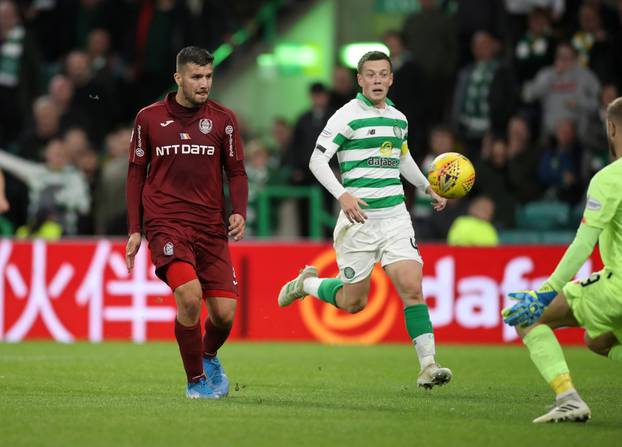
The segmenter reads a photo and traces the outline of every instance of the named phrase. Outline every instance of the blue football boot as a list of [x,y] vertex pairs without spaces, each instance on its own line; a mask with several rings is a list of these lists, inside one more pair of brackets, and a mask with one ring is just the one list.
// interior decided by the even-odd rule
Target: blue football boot
[[215,393],[220,397],[224,397],[228,395],[229,391],[229,380],[224,371],[220,362],[216,356],[212,357],[203,357],[203,367],[208,379],[209,384]]
[[210,386],[208,381],[206,377],[202,377],[198,382],[192,383],[188,383],[186,393],[187,398],[192,399],[219,399],[220,397]]

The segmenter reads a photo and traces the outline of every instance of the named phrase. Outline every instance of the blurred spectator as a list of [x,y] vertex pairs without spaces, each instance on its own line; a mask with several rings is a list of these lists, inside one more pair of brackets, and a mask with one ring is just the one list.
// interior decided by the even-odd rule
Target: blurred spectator
[[155,0],[143,2],[140,7],[136,27],[136,34],[132,58],[133,62],[134,82],[139,86],[136,109],[140,109],[158,97],[164,94],[172,85],[170,74],[175,71],[175,57],[178,50],[184,46],[190,39],[192,31],[188,25],[189,13],[184,2],[172,0]]
[[578,145],[574,124],[569,120],[562,120],[557,124],[555,143],[544,151],[539,163],[538,173],[538,177],[541,183],[546,189],[546,196],[550,199],[557,199],[568,202],[574,203],[578,201],[581,195],[580,184],[578,179],[577,158],[577,154],[580,154],[580,148]]
[[495,36],[503,36],[505,30],[504,25],[504,20],[505,12],[503,3],[498,0],[461,0],[457,2],[458,7],[455,17],[458,36],[459,53],[458,66],[463,67],[473,61],[471,49],[474,36],[479,32],[483,31]]
[[488,32],[480,31],[473,36],[472,49],[475,61],[460,71],[453,101],[452,121],[454,126],[465,141],[469,157],[477,158],[483,136],[490,131],[496,134],[503,134],[509,118],[514,110],[515,85],[511,72],[496,57],[498,52],[499,44]]
[[[405,47],[403,37],[399,31],[387,31],[383,37],[383,41],[390,51],[393,73],[393,83],[390,88],[389,95],[396,106],[406,117],[408,121],[408,142],[411,149],[418,149],[413,155],[420,160],[425,154],[427,128],[430,123],[430,117],[427,111],[426,105],[429,101],[424,98],[425,91],[424,78],[421,68],[413,59],[410,53]],[[437,102],[438,98],[432,101]]]
[[[276,160],[276,165],[281,169],[287,170],[288,160],[292,137],[292,128],[289,122],[283,117],[278,116],[274,118],[271,130],[271,137],[273,142],[272,151]],[[289,178],[289,173],[287,173],[286,178]]]
[[576,50],[567,43],[562,43],[557,47],[555,61],[553,66],[547,67],[539,71],[535,79],[525,85],[523,91],[523,99],[528,102],[539,100],[542,105],[542,129],[545,136],[551,136],[555,134],[558,123],[563,120],[569,120],[582,127],[581,122],[598,108],[598,94],[600,87],[598,80],[590,70],[581,66],[577,61]]
[[88,35],[87,42],[86,53],[90,62],[90,66],[94,79],[103,85],[105,85],[110,89],[114,88],[115,79],[123,76],[123,68],[118,57],[114,57],[110,52],[110,34],[104,29],[99,28],[91,31]]
[[[458,152],[452,130],[448,127],[438,126],[430,132],[428,147],[428,153],[419,165],[422,171],[426,176],[429,171],[429,168],[433,160],[439,155],[448,152]],[[413,212],[416,218],[426,218],[433,214],[433,211],[429,197],[424,191],[417,189]]]
[[26,128],[17,140],[17,154],[21,157],[33,161],[42,161],[43,150],[50,140],[59,136],[60,132],[60,114],[57,106],[49,96],[41,96],[33,103],[33,115],[34,121]]
[[39,71],[37,50],[28,32],[21,22],[16,5],[12,0],[0,0],[0,146],[7,144],[13,140],[18,134],[25,117],[28,116],[32,102],[38,92]]
[[128,165],[128,152],[131,130],[124,128],[106,135],[105,143],[107,158],[103,164],[96,189],[94,217],[95,227],[95,234],[102,235],[127,235],[127,215],[125,187]]
[[422,68],[425,79],[422,90],[429,93],[426,97],[422,98],[425,102],[424,109],[431,125],[442,122],[451,98],[451,84],[455,75],[458,59],[458,46],[456,26],[453,17],[447,15],[441,11],[436,0],[420,0],[421,9],[407,17],[402,28],[406,47],[411,52],[413,60]]
[[336,110],[340,108],[355,97],[357,91],[355,85],[353,73],[349,68],[341,65],[336,65],[333,71],[332,78],[332,88],[330,91],[330,96],[329,105],[332,110]]
[[498,234],[491,222],[495,212],[495,206],[493,201],[489,198],[485,196],[480,196],[472,199],[468,209],[468,215],[458,217],[452,224],[448,234],[447,243],[453,246],[493,246],[498,245]]
[[514,56],[517,80],[521,86],[527,81],[532,79],[538,72],[541,69],[552,64],[554,59],[555,49],[556,44],[553,36],[548,11],[541,8],[535,8],[529,13],[528,20],[528,28],[526,32],[519,40],[515,47]]
[[577,51],[579,61],[584,67],[589,67],[601,83],[616,82],[620,75],[620,71],[616,64],[615,52],[613,42],[607,32],[602,25],[602,21],[597,7],[590,3],[586,3],[581,6],[579,13],[579,21],[580,29],[572,36],[572,44]]
[[77,234],[77,227],[79,215],[88,213],[90,205],[90,196],[84,176],[69,164],[65,147],[62,140],[54,139],[49,142],[45,149],[45,163],[36,163],[10,154],[4,151],[0,151],[0,168],[19,178],[29,186],[29,202],[27,227],[18,232],[19,235],[56,236]]
[[118,99],[114,90],[108,85],[94,78],[89,59],[86,53],[81,51],[73,51],[67,55],[65,65],[66,75],[75,87],[71,107],[79,111],[82,118],[80,123],[74,123],[85,129],[90,139],[97,144],[101,143],[105,134],[109,132],[118,121]]
[[258,139],[248,141],[245,146],[245,166],[249,184],[249,192],[247,216],[247,229],[250,235],[256,234],[257,230],[257,220],[258,216],[257,201],[258,195],[270,181],[271,170],[269,165],[270,155],[265,145]]
[[539,183],[532,180],[535,172],[537,172],[539,159],[539,151],[532,139],[531,133],[527,121],[522,117],[517,115],[511,118],[508,124],[508,171],[509,183],[517,200],[522,203],[538,199],[542,193]]
[[578,174],[578,162],[582,155],[583,150],[577,138],[576,128],[573,122],[569,120],[563,120],[558,123],[555,136],[547,146],[543,152],[539,162],[538,176],[542,184],[549,189],[545,192],[549,198],[557,198],[561,200],[572,202],[578,200],[577,194],[577,190],[580,185]]
[[598,171],[609,163],[609,159],[608,142],[606,130],[606,110],[608,105],[619,96],[618,88],[613,84],[608,84],[603,86],[600,95],[600,104],[598,110],[592,112],[583,123],[585,127],[580,133],[582,136],[582,144],[584,148],[584,156],[581,163],[581,179],[587,181]]
[[486,195],[494,202],[495,208],[495,212],[493,222],[498,226],[502,228],[509,228],[514,227],[516,207],[516,202],[509,179],[508,170],[508,149],[506,141],[499,138],[490,141],[484,140],[485,147],[482,151],[483,159],[475,162],[476,179],[472,194],[477,195]]
[[455,138],[451,128],[443,126],[438,126],[430,131],[428,148],[428,152],[421,164],[422,171],[427,174],[430,165],[437,156],[449,152],[460,152],[455,140]]
[[[319,134],[324,128],[328,120],[335,110],[330,107],[330,93],[322,83],[317,82],[310,85],[309,92],[311,103],[311,109],[301,115],[295,125],[288,160],[291,177],[290,183],[294,186],[304,186],[315,185],[316,181],[308,168],[309,161]],[[309,206],[306,200],[300,200],[298,214],[300,218],[300,235],[309,236]],[[325,195],[325,206],[332,204],[332,196],[324,189]]]
[[202,1],[186,1],[189,11],[191,19],[191,26],[194,35],[192,40],[193,44],[213,52],[223,41],[227,41],[232,34],[237,30],[232,15],[232,6],[230,2],[225,2],[218,0],[204,0]]
[[78,127],[73,127],[65,132],[63,139],[69,163],[77,166],[82,153],[86,152],[91,150],[91,144],[85,131]]
[[60,115],[60,127],[61,131],[68,129],[68,128],[81,122],[83,118],[80,113],[73,104],[74,89],[72,84],[67,77],[61,74],[56,74],[50,81],[48,85],[48,95],[55,105]]

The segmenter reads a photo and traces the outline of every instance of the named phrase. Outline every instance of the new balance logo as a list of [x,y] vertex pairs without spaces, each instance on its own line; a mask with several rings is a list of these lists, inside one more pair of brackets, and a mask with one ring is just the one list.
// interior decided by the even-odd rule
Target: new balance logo
[[166,127],[175,121],[171,120],[168,120],[164,122],[162,122],[159,124],[163,127]]
[[375,135],[375,129],[369,129],[367,134],[370,135]]

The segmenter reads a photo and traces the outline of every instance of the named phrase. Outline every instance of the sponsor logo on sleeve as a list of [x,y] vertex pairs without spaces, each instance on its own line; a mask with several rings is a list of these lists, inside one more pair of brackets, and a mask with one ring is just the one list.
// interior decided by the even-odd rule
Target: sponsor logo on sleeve
[[137,139],[137,143],[135,153],[137,157],[142,157],[146,154],[145,153],[142,147],[142,129],[141,125],[138,125],[136,129]]
[[212,131],[213,124],[211,120],[212,119],[208,119],[204,118],[199,121],[199,129],[203,134],[207,134]]
[[321,136],[326,137],[330,137],[332,135],[332,131],[330,129],[326,128],[324,128],[321,133]]
[[586,208],[587,210],[596,211],[600,210],[602,208],[602,204],[596,199],[592,197],[588,197],[587,203],[586,204]]
[[316,147],[316,149],[323,153],[324,153],[328,150],[325,147],[319,144],[317,144]]
[[229,155],[230,157],[234,157],[233,140],[233,133],[234,129],[232,125],[227,125],[225,128],[225,133],[228,135],[229,139]]

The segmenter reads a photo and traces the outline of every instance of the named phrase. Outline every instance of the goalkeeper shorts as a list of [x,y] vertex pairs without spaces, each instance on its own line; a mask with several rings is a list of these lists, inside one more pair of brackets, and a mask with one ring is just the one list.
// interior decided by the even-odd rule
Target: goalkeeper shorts
[[595,338],[612,331],[618,340],[622,340],[622,280],[609,270],[604,269],[594,273],[585,279],[577,280],[566,284],[563,289],[563,293],[577,320],[586,330],[589,337]]

